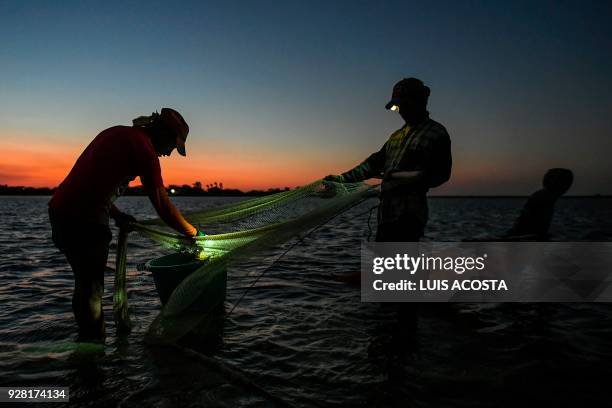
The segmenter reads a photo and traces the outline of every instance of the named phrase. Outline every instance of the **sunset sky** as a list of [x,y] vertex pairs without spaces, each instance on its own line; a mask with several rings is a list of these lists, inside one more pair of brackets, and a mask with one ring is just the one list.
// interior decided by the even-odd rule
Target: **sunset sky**
[[103,129],[118,124],[130,124],[132,118],[168,106],[180,110],[190,125],[186,159],[175,155],[161,160],[165,184],[223,182],[226,187],[246,189],[302,185],[330,173],[346,171],[382,146],[391,132],[403,124],[398,114],[384,110],[395,81],[414,75],[431,87],[430,116],[446,126],[453,141],[454,166],[452,180],[433,194],[527,194],[538,188],[542,174],[550,167],[569,167],[577,176],[570,194],[612,194],[612,140],[612,2],[474,2],[463,1],[416,3],[393,1],[236,1],[211,4],[203,2],[76,2],[0,1],[0,150],[0,185],[56,186],[63,179],[84,147]]

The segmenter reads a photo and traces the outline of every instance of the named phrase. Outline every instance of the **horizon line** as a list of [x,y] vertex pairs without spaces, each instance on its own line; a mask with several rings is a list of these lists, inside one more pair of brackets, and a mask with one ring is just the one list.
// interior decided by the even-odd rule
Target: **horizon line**
[[[429,194],[426,196],[433,198],[526,198],[531,196],[531,194],[520,194],[516,195],[498,194]],[[589,194],[564,195],[560,198],[612,198],[612,194],[593,193]],[[50,190],[56,189],[58,187],[37,187],[17,185],[0,184],[0,188],[24,189],[41,190],[45,189]],[[266,192],[270,190],[283,190],[287,188],[287,186],[283,187],[270,187],[266,189],[258,189],[254,188],[249,190],[243,190],[236,188],[228,188],[220,189],[221,191],[225,190],[227,191],[231,190],[238,191],[245,193],[256,191],[261,192]],[[188,184],[169,184],[164,188],[169,188],[172,186],[192,186]],[[11,195],[16,196],[20,196],[20,194],[0,194],[7,196]],[[142,185],[138,185],[129,188],[137,188],[142,187]],[[182,194],[173,194],[173,196],[182,196]],[[301,186],[297,186],[290,189],[298,188]]]

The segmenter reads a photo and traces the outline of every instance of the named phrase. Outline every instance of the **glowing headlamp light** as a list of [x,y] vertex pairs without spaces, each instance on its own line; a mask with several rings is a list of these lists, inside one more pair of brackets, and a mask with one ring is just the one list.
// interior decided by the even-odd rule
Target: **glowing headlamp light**
[[399,110],[399,106],[398,105],[395,105],[391,106],[390,110],[393,111],[397,111]]

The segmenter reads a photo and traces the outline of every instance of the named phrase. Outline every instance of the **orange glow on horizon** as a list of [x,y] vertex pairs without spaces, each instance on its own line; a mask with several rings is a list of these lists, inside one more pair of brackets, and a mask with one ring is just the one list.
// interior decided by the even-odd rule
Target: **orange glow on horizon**
[[[244,190],[293,187],[305,184],[329,174],[334,169],[319,160],[310,160],[305,157],[296,157],[292,154],[263,150],[259,152],[247,151],[232,154],[224,153],[212,153],[204,154],[191,150],[185,158],[174,152],[170,158],[160,158],[164,184],[190,185],[199,180],[204,186],[214,182],[223,183],[224,187]],[[4,158],[0,164],[0,183],[12,186],[56,187],[69,172],[85,145],[69,148],[64,145],[43,140],[33,140],[29,137],[7,139],[3,137],[0,143]],[[20,143],[19,139],[29,139],[29,143]],[[131,185],[141,184],[138,177]]]
[[4,156],[0,164],[0,184],[15,186],[42,187],[53,187],[58,185],[67,174],[79,153],[77,148],[67,148],[45,143],[32,144],[28,143],[18,144],[14,142],[7,143],[3,141],[0,145]]
[[[330,154],[314,150],[306,152],[285,151],[264,147],[247,147],[225,146],[218,149],[188,149],[188,157],[183,157],[174,152],[170,158],[160,158],[164,185],[191,185],[198,180],[204,186],[215,182],[222,183],[225,189],[239,189],[243,191],[302,186],[330,174],[336,174],[349,169],[360,162],[366,155],[348,151],[340,154]],[[55,187],[64,179],[89,141],[83,140],[80,146],[73,140],[63,143],[57,138],[35,135],[1,136],[0,147],[4,153],[0,166],[0,183],[12,186]],[[457,155],[450,182],[430,192],[435,195],[444,194],[477,194],[481,191],[506,191],[507,187],[521,182],[533,187],[524,190],[524,194],[539,186],[540,175],[532,175],[532,169],[503,166],[503,159],[486,161],[476,156]],[[130,185],[139,185],[141,180],[137,179]]]

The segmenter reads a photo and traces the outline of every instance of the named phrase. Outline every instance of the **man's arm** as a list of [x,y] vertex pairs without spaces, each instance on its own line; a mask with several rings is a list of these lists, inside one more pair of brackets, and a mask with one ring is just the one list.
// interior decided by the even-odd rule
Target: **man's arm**
[[116,207],[114,203],[111,203],[109,214],[119,228],[126,228],[131,231],[132,229],[132,225],[138,222],[132,215],[122,212],[118,207]]
[[117,219],[122,213],[122,211],[118,209],[114,203],[112,203],[111,206],[109,213],[110,217],[114,219]]
[[196,236],[198,230],[186,220],[178,209],[174,205],[169,198],[167,193],[164,187],[157,187],[149,191],[149,197],[152,204],[162,220],[169,226],[183,235],[191,237]]
[[452,164],[451,143],[449,135],[445,131],[434,144],[432,155],[424,173],[424,177],[428,187],[433,188],[439,186],[449,180],[451,175]]
[[386,143],[379,151],[374,153],[357,166],[339,176],[328,176],[325,178],[334,181],[333,178],[339,178],[343,182],[356,182],[380,176],[384,169],[386,149]]
[[[437,187],[445,183],[450,179],[451,171],[453,164],[453,159],[451,153],[451,147],[450,138],[444,128],[433,143],[432,148],[431,155],[425,165],[423,170],[419,171],[417,177],[408,182],[417,182],[424,185],[424,187],[429,188]],[[393,179],[396,179],[396,173],[393,173]]]
[[406,171],[396,171],[385,175],[385,180],[392,183],[387,183],[387,189],[394,188],[400,186],[422,186],[426,188],[431,188],[439,186],[449,180],[451,174],[452,164],[452,160],[450,138],[445,130],[434,142],[432,148],[431,156],[422,170]]
[[189,237],[193,237],[198,234],[198,230],[185,219],[177,208],[173,204],[168,196],[162,180],[160,163],[155,151],[150,147],[145,145],[145,149],[135,150],[135,156],[140,158],[141,167],[140,178],[145,191],[146,191],[153,206],[160,217],[167,225],[182,234]]

